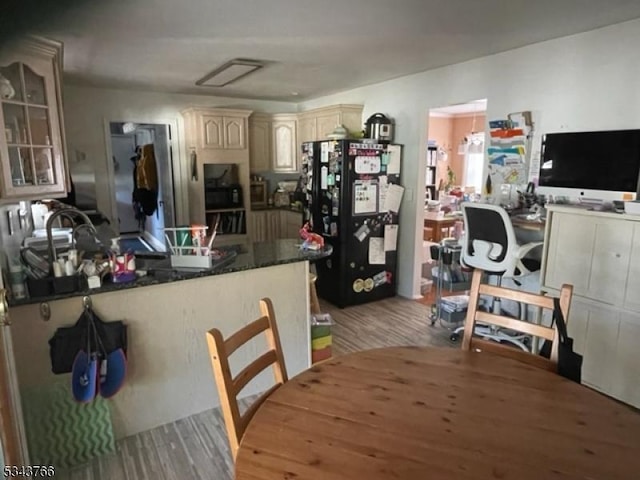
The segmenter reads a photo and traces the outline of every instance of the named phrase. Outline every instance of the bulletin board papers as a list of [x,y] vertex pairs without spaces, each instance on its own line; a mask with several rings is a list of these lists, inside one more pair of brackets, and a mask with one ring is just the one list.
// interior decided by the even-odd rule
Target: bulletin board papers
[[378,186],[377,182],[370,180],[358,180],[354,182],[353,191],[353,215],[365,215],[378,213]]
[[402,199],[404,191],[404,187],[394,184],[389,184],[385,197],[385,203],[383,207],[384,212],[389,211],[394,213],[398,213]]
[[378,177],[379,185],[379,213],[387,213],[386,206],[386,199],[387,191],[389,186],[388,182],[388,178],[385,174]]
[[355,170],[356,174],[376,174],[380,173],[381,167],[381,160],[379,156],[366,156],[358,155],[355,159]]
[[389,153],[389,162],[387,166],[387,173],[390,175],[396,175],[400,174],[401,152],[401,147],[398,145],[388,145],[387,150],[388,155]]
[[398,225],[394,224],[389,225],[385,225],[384,232],[384,252],[391,251],[396,251],[397,247]]
[[371,237],[369,240],[369,251],[368,255],[369,259],[369,264],[374,265],[382,265],[386,263],[386,257],[384,247],[384,238],[380,237]]

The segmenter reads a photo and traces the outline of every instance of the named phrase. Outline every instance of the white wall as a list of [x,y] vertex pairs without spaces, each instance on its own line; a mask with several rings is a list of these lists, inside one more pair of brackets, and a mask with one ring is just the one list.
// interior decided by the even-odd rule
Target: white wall
[[[299,105],[300,111],[338,103],[353,103],[364,104],[363,120],[379,110],[395,120],[395,141],[405,145],[402,182],[408,192],[402,205],[399,247],[399,293],[405,297],[419,294],[420,263],[422,240],[422,195],[417,193],[424,190],[424,159],[429,109],[484,98],[488,99],[487,119],[503,118],[510,112],[532,110],[537,120],[537,133],[565,130],[640,128],[640,19],[561,39],[541,43],[463,63],[413,75],[320,98]],[[539,139],[533,144],[539,149]]]
[[171,124],[175,132],[174,156],[180,168],[176,180],[176,215],[178,223],[188,223],[188,207],[186,183],[188,159],[184,138],[184,125],[180,112],[184,109],[194,106],[225,107],[243,108],[258,111],[274,113],[296,112],[296,105],[292,103],[239,99],[220,97],[97,88],[64,83],[64,112],[67,144],[70,163],[77,160],[76,152],[84,152],[87,162],[91,162],[95,165],[97,207],[108,216],[113,223],[115,217],[112,188],[107,159],[108,121],[132,121],[138,123]]

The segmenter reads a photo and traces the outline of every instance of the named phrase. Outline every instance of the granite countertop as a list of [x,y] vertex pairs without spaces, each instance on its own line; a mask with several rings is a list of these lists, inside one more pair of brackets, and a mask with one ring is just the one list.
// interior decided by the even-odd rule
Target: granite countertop
[[203,277],[303,261],[315,261],[328,256],[332,254],[332,247],[327,245],[321,250],[316,251],[299,249],[301,242],[296,239],[283,239],[270,242],[254,243],[246,247],[242,246],[226,247],[220,248],[226,255],[219,260],[214,260],[212,268],[204,270],[190,269],[176,269],[171,267],[170,258],[152,259],[136,259],[137,270],[147,270],[147,276],[138,277],[135,281],[124,283],[104,283],[100,288],[92,289],[83,289],[75,292],[14,300],[9,300],[9,306],[18,306],[38,303],[73,297],[89,295],[141,287]]

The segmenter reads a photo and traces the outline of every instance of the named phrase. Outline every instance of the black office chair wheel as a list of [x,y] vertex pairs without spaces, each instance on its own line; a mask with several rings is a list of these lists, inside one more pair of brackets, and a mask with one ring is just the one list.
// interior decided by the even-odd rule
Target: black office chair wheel
[[459,334],[454,332],[450,335],[449,339],[451,342],[455,342],[459,341],[460,337],[460,335]]

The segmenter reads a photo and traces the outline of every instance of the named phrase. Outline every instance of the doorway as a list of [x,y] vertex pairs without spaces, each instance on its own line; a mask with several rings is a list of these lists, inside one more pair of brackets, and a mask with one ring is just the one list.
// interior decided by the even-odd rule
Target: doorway
[[[137,123],[133,122],[112,122],[109,124],[113,173],[113,200],[115,208],[117,228],[121,239],[121,244],[135,251],[166,251],[163,229],[175,227],[175,204],[172,139],[171,126],[166,124]],[[156,189],[157,195],[140,195],[138,188],[148,186],[138,184],[141,175],[136,175],[137,169],[143,163],[145,169],[155,170],[157,181],[153,185]]]
[[482,193],[485,158],[485,139],[487,100],[483,99],[466,103],[431,109],[429,113],[426,155],[422,258],[417,260],[421,265],[421,294],[425,296],[419,301],[431,305],[436,301],[436,286],[433,281],[432,270],[437,264],[431,259],[431,246],[439,243],[444,238],[453,236],[457,218],[446,215],[457,210],[459,202],[464,198],[478,197]]

